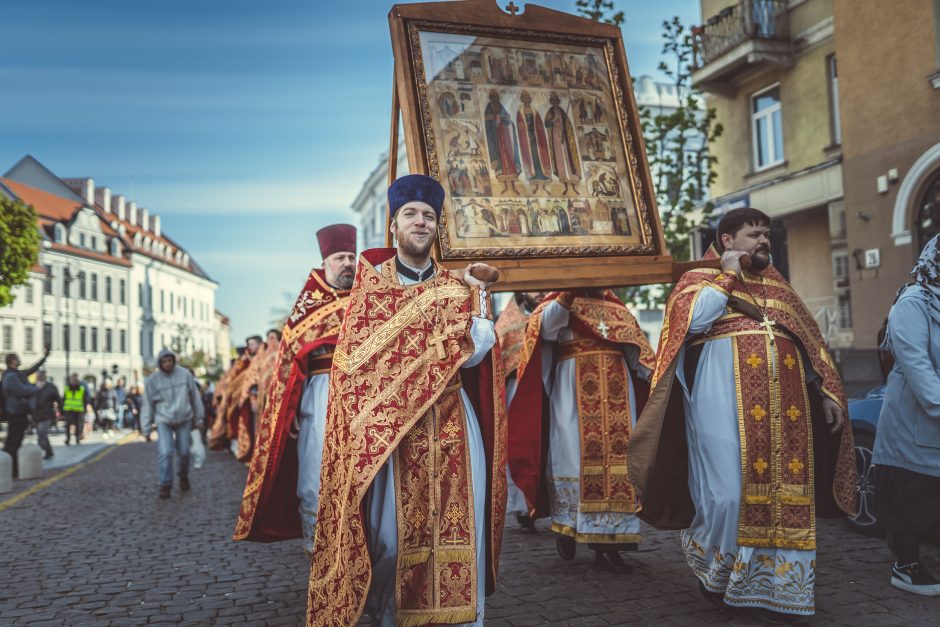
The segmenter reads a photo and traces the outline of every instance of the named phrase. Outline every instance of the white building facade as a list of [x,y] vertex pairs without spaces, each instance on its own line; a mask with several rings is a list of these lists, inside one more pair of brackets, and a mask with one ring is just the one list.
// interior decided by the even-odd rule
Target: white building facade
[[33,206],[39,215],[39,228],[43,238],[39,261],[27,285],[16,288],[17,299],[12,306],[0,310],[0,351],[19,353],[25,365],[40,358],[44,345],[52,349],[45,367],[51,379],[61,384],[69,370],[96,384],[103,377],[123,377],[130,383],[139,382],[155,365],[156,356],[164,345],[175,349],[184,357],[192,357],[201,350],[207,362],[228,366],[228,354],[219,354],[219,319],[214,308],[217,285],[186,252],[162,232],[160,218],[122,196],[112,194],[109,188],[96,188],[92,178],[61,179],[29,155],[0,177],[0,194]]

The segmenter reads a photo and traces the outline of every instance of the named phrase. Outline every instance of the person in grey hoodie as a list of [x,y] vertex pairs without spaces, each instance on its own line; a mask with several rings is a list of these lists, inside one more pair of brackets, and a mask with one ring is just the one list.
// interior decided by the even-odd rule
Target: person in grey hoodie
[[204,411],[198,386],[192,374],[186,369],[177,365],[177,355],[165,347],[158,356],[159,369],[145,379],[143,400],[141,411],[141,429],[148,440],[155,422],[158,434],[159,497],[163,499],[171,497],[174,447],[179,461],[179,488],[184,492],[190,489],[188,474],[190,453],[191,431],[193,427],[201,428],[204,421]]

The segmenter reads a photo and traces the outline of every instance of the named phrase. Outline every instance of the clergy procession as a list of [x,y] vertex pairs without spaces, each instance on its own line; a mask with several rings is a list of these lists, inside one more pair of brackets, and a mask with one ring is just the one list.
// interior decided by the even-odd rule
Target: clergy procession
[[940,4],[940,0],[516,0],[468,0],[229,3],[83,3],[49,0],[5,8],[6,76],[16,92],[0,122],[0,154],[20,160],[0,175],[0,514],[0,625],[300,625],[322,627],[697,625],[940,625]]

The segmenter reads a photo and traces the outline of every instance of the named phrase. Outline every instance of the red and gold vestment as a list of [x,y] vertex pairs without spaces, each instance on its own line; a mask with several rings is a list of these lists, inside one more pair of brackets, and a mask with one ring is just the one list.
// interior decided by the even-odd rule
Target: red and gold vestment
[[438,265],[433,279],[407,287],[398,282],[393,248],[363,252],[335,352],[326,427],[316,539],[310,575],[308,625],[355,625],[361,614],[373,578],[362,502],[375,476],[393,455],[398,527],[398,557],[395,587],[397,624],[406,626],[474,621],[477,613],[477,575],[473,504],[466,422],[460,392],[464,388],[479,421],[487,467],[486,562],[487,591],[494,590],[505,512],[505,421],[503,380],[497,347],[477,367],[461,369],[475,351],[470,332],[473,316],[479,314],[479,293]]
[[[593,298],[569,292],[549,294],[529,317],[518,366],[518,385],[509,410],[509,464],[513,480],[524,494],[532,517],[543,517],[549,513],[545,466],[548,456],[550,405],[543,386],[541,325],[543,310],[556,299],[569,310],[569,325],[573,333],[573,340],[556,345],[555,360],[575,359],[577,402],[581,445],[579,507],[581,512],[632,512],[635,508],[635,496],[627,475],[626,451],[632,428],[627,367],[624,361],[624,348],[630,344],[639,350],[639,364],[652,371],[655,361],[652,348],[633,315],[613,292],[608,290],[602,298]],[[637,412],[642,409],[647,391],[641,379],[634,379]]]
[[[305,379],[332,366],[332,354],[348,301],[348,291],[333,290],[326,281],[322,269],[313,269],[285,324],[269,384],[259,405],[261,416],[240,512],[234,535],[234,540],[273,541],[301,537],[301,520],[298,512],[299,500],[297,495],[298,463],[296,440],[291,433]],[[312,354],[322,347],[330,350]]]
[[[680,350],[686,349],[686,371],[694,372],[696,349],[711,340],[731,338],[734,358],[733,372],[736,386],[742,469],[742,489],[738,536],[739,545],[806,550],[815,548],[815,516],[832,517],[855,511],[855,470],[852,432],[848,424],[833,436],[822,418],[822,398],[828,397],[846,409],[841,379],[813,316],[781,274],[771,266],[759,274],[746,272],[740,277],[710,269],[691,270],[681,277],[668,300],[649,402],[638,422],[630,447],[629,472],[643,506],[638,517],[659,528],[684,529],[691,524],[695,511],[688,485],[689,459],[682,388],[676,381]],[[729,295],[728,308],[706,333],[690,337],[688,332],[697,296],[708,286]],[[806,385],[809,367],[818,377],[818,388]],[[705,257],[717,257],[713,249]]]

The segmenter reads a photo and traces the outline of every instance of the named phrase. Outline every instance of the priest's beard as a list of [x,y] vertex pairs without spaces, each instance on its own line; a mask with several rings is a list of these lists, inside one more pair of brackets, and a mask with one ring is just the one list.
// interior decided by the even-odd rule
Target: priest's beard
[[418,260],[427,259],[433,244],[433,239],[428,237],[425,244],[417,244],[413,242],[409,236],[401,239],[398,244],[401,251],[412,260]]
[[335,287],[336,287],[342,290],[347,290],[351,289],[355,277],[354,272],[350,271],[346,271],[338,275],[335,282]]
[[761,272],[770,266],[771,258],[769,249],[762,248],[755,251],[751,258],[751,270],[757,272]]

